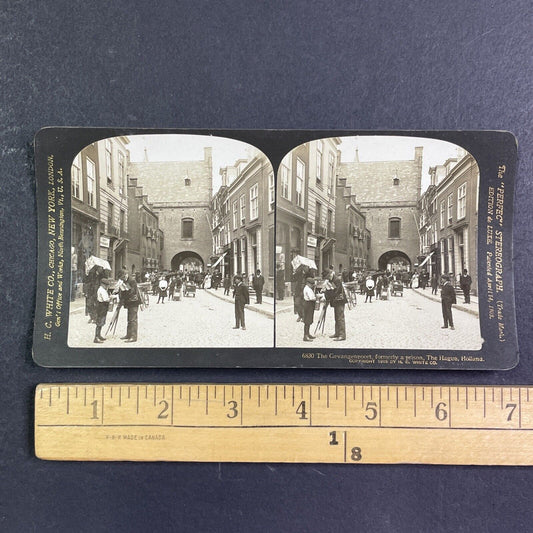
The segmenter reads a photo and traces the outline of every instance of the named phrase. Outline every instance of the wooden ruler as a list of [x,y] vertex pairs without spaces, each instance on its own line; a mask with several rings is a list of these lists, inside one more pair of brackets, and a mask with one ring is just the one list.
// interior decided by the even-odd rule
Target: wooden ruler
[[37,387],[35,399],[35,447],[38,458],[52,460],[87,460],[347,463],[351,464],[378,463],[473,464],[484,465],[533,465],[533,386],[482,386],[350,384],[236,384],[195,383],[181,384],[95,384],[42,384]]

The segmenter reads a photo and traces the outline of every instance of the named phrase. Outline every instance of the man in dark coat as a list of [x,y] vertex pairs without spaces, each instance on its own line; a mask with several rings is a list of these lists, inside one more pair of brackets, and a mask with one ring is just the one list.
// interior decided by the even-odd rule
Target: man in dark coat
[[246,329],[245,324],[245,317],[244,313],[245,305],[249,303],[249,294],[248,287],[244,285],[241,276],[235,276],[234,280],[235,280],[234,298],[235,300],[235,316],[236,324],[233,329],[239,329],[239,327],[244,330]]
[[127,342],[137,342],[138,326],[138,310],[140,302],[138,287],[134,277],[129,275],[128,270],[122,270],[119,275],[119,278],[121,282],[119,286],[120,296],[120,302],[127,310],[127,330],[126,335],[121,338]]
[[330,269],[329,280],[335,288],[329,292],[329,305],[334,308],[335,328],[335,334],[330,336],[336,341],[342,341],[346,340],[345,313],[345,305],[347,301],[345,295],[341,277],[335,275],[334,271]]
[[253,278],[252,283],[254,289],[256,294],[256,303],[262,304],[262,293],[265,281],[260,269],[257,269],[256,273]]
[[464,269],[462,274],[460,277],[460,287],[463,292],[464,296],[464,303],[469,305],[470,301],[470,293],[472,282],[472,278],[468,273],[467,269]]
[[447,329],[449,326],[452,330],[456,329],[454,327],[452,312],[452,305],[456,303],[456,295],[455,290],[452,285],[448,276],[443,276],[442,279],[443,283],[441,291],[442,315],[443,313],[444,326],[442,326],[442,329]]

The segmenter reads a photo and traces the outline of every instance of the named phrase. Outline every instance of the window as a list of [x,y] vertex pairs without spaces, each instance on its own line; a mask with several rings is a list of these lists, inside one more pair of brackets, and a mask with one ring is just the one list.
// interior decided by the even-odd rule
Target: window
[[87,168],[87,202],[89,206],[96,207],[95,198],[95,192],[96,172],[95,163],[91,159],[87,158],[86,162]]
[[400,237],[401,223],[401,219],[399,218],[390,218],[389,221],[389,238],[394,239],[399,239]]
[[315,216],[315,233],[318,234],[322,233],[321,229],[322,221],[322,207],[321,203],[317,202],[316,201]]
[[317,141],[316,164],[316,176],[317,184],[320,184],[322,179],[322,172],[323,150],[323,142],[324,141],[321,140]]
[[296,205],[304,209],[304,191],[305,169],[305,163],[299,159],[297,159],[296,172]]
[[225,226],[225,238],[224,245],[228,245],[230,242],[230,226],[228,221]]
[[332,195],[333,191],[334,181],[335,158],[334,154],[330,153],[328,159],[328,182],[327,186],[328,190],[328,194]]
[[447,199],[447,204],[448,222],[450,224],[452,222],[453,218],[453,192],[451,195],[450,193]]
[[282,164],[281,169],[281,196],[287,200],[291,200],[291,192],[290,175],[290,171],[288,167]]
[[118,159],[119,175],[120,185],[122,189],[121,192],[122,194],[126,194],[125,173],[125,160],[124,155],[122,152],[118,152]]
[[457,218],[460,219],[464,218],[466,215],[466,182],[459,187],[458,192],[457,214]]
[[327,216],[327,235],[330,236],[332,232],[332,226],[333,214],[332,210],[328,209]]
[[238,208],[237,201],[234,201],[233,204],[233,228],[234,230],[237,229],[238,225]]
[[192,239],[193,237],[193,222],[194,222],[192,218],[184,218],[186,219],[182,219],[182,239]]
[[124,233],[125,229],[125,211],[121,209],[120,212],[120,229],[121,235]]
[[185,186],[190,186],[191,184],[191,179],[189,178],[185,178],[184,180]]
[[75,158],[73,162],[72,169],[72,195],[76,198],[82,200],[82,178],[81,159],[79,153]]
[[254,184],[250,189],[250,220],[253,220],[258,218],[258,184]]
[[446,208],[445,201],[443,200],[441,201],[440,212],[440,229],[442,229],[445,227],[446,223],[445,224]]
[[269,175],[269,210],[272,211],[275,207],[275,187],[274,174],[272,171]]
[[243,195],[241,195],[239,199],[240,213],[240,219],[241,225],[244,225],[245,223],[245,207],[246,209],[245,202],[245,196]]
[[109,185],[112,185],[112,149],[111,140],[107,139],[105,141],[105,157],[106,171],[107,181]]
[[114,207],[113,203],[108,201],[107,226],[108,224],[107,233],[111,233],[111,228],[114,224]]

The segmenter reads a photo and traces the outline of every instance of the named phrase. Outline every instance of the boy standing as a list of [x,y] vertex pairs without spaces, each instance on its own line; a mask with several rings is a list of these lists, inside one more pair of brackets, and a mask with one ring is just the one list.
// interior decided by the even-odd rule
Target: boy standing
[[105,325],[107,312],[109,307],[110,298],[108,290],[109,284],[109,280],[106,278],[102,278],[97,292],[96,313],[96,328],[95,332],[94,343],[101,343],[105,341],[105,339],[101,334],[102,327]]

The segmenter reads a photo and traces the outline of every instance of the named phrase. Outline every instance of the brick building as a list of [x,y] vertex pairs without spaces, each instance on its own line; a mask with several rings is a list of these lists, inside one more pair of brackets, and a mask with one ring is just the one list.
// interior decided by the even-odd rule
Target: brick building
[[369,231],[366,227],[366,218],[357,202],[357,198],[349,185],[346,185],[346,178],[341,178],[337,181],[335,219],[336,229],[335,235],[336,239],[335,254],[335,266],[340,273],[345,268],[349,271],[360,271],[368,268],[368,260],[371,241]]
[[315,261],[320,273],[335,261],[335,209],[336,180],[339,139],[335,137],[308,142],[293,149],[283,160],[278,171],[276,258],[278,268],[284,271],[284,279],[287,287],[292,278],[291,259],[299,254]]
[[213,245],[211,229],[210,208],[212,193],[212,148],[204,147],[204,159],[191,161],[151,162],[130,162],[128,168],[129,177],[136,180],[136,185],[142,187],[144,192],[148,197],[159,220],[159,229],[164,233],[164,245],[161,256],[161,268],[169,270],[205,270],[210,261]]
[[345,182],[357,196],[357,201],[366,219],[366,228],[370,231],[372,242],[369,250],[368,265],[370,269],[408,270],[414,268],[419,254],[418,211],[418,203],[421,189],[422,147],[415,147],[414,160],[381,161],[361,162],[356,149],[355,161],[342,163],[339,167],[339,178]]
[[267,157],[261,153],[250,160],[240,159],[233,165],[221,169],[222,185],[212,202],[213,250],[223,275],[243,274],[248,277],[258,269],[262,271],[265,281],[265,293],[274,294],[274,235],[275,189],[273,169]]
[[126,165],[129,153],[126,147],[129,142],[128,138],[123,136],[105,139],[97,142],[96,146],[98,154],[96,165],[99,178],[99,256],[109,262],[112,272],[112,276],[116,278],[121,268],[126,265],[127,249],[129,239],[128,232],[128,196],[126,172]]
[[477,288],[477,240],[478,218],[479,170],[474,158],[463,150],[459,149],[458,158],[450,158],[444,164],[429,168],[431,180],[430,186],[421,198],[421,251],[427,258],[429,273],[446,274],[452,273],[456,279],[465,267],[473,278],[472,291],[475,295]]
[[98,171],[98,154],[97,143],[93,143],[82,150],[74,159],[71,169],[71,188],[72,192],[71,199],[72,223],[71,233],[72,237],[71,243],[72,247],[72,286],[83,283],[85,272],[84,268],[85,262],[91,255],[99,256],[99,228],[100,216],[99,212],[100,200],[100,177]]
[[137,186],[137,180],[129,177],[128,190],[128,203],[129,207],[128,228],[129,237],[127,267],[132,273],[139,272],[143,274],[161,269],[161,259],[164,246],[163,233],[159,228],[159,218],[142,187]]

